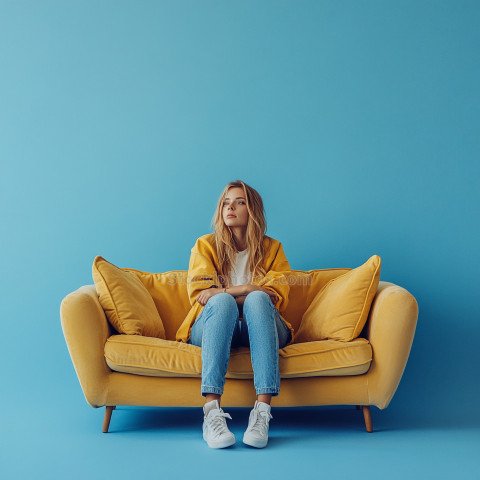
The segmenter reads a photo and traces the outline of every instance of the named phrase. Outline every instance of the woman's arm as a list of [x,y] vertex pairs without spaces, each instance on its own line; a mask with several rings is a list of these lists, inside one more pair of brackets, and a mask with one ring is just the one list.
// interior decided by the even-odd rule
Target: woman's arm
[[287,306],[290,287],[287,276],[291,268],[284,251],[282,243],[278,241],[278,247],[273,260],[266,275],[258,281],[254,281],[256,287],[258,287],[270,294],[276,295],[276,299],[274,302],[275,307],[280,311],[284,311]]
[[227,288],[227,293],[228,293],[235,297],[239,297],[247,295],[248,292],[247,285],[239,285],[235,286],[232,286]]
[[221,287],[212,286],[201,291],[197,298],[197,300],[200,304],[205,305],[211,297],[217,294],[225,291],[233,296],[236,300],[237,305],[243,305],[245,299],[248,293],[255,290],[261,290],[268,294],[271,298],[274,305],[278,299],[278,295],[274,292],[268,289],[263,287],[250,284],[245,284],[243,285],[229,287],[225,290]]
[[190,302],[192,307],[202,294],[210,289],[211,285],[218,281],[217,273],[211,258],[199,252],[196,247],[197,243],[192,247],[187,276],[187,290]]

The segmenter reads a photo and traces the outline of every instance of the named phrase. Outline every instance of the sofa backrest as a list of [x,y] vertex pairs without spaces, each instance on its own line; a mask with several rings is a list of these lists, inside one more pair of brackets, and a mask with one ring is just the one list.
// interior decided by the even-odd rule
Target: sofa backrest
[[[187,270],[174,270],[158,273],[151,273],[129,268],[122,268],[136,274],[150,293],[164,324],[167,339],[175,341],[175,335],[180,325],[183,321],[191,307],[187,291]],[[331,268],[329,269],[297,270],[292,270],[286,275],[290,288],[289,299],[286,310],[282,314],[291,323],[296,331],[299,327],[302,317],[314,297],[330,280],[351,270],[351,268]]]

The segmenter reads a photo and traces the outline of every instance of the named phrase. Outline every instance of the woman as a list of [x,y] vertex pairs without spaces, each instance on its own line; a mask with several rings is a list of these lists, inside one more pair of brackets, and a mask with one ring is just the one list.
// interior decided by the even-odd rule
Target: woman
[[177,332],[178,340],[202,347],[202,371],[201,394],[207,398],[204,407],[203,438],[211,448],[223,448],[235,444],[235,436],[227,427],[225,418],[233,418],[219,407],[230,355],[231,347],[246,346],[250,348],[257,400],[250,413],[248,427],[243,436],[243,443],[259,448],[265,447],[268,441],[269,422],[272,417],[270,403],[271,397],[279,394],[280,380],[278,349],[293,342],[294,328],[281,317],[279,310],[284,311],[288,303],[289,286],[285,274],[291,269],[280,242],[266,235],[266,224],[262,199],[257,191],[241,180],[228,183],[221,194],[213,220],[214,233],[200,236],[192,248],[187,277],[189,298],[193,308]]

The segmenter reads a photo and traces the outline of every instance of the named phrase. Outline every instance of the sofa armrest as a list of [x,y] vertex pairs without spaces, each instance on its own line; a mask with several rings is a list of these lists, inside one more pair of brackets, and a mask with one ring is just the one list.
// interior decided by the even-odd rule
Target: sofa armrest
[[105,405],[110,369],[106,363],[104,356],[104,349],[107,339],[112,332],[104,311],[99,302],[97,293],[94,285],[85,285],[67,295],[62,301],[60,308],[61,326],[74,367],[86,400],[93,407],[97,408]]
[[366,327],[366,337],[372,346],[373,358],[369,371],[366,373],[370,405],[375,405],[382,410],[388,406],[396,391],[402,377],[410,352],[416,328],[418,313],[418,304],[414,296],[405,289],[390,282],[381,281],[371,307]]

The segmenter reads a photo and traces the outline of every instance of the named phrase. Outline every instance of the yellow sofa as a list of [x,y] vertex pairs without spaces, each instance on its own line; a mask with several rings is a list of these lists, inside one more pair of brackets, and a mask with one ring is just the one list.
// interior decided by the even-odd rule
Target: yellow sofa
[[[201,374],[201,347],[176,341],[175,334],[190,308],[186,285],[187,270],[175,270],[159,273],[152,273],[131,269],[124,269],[139,273],[154,301],[165,327],[166,339],[136,335],[119,334],[110,324],[102,307],[94,284],[82,286],[64,297],[60,307],[61,326],[73,364],[86,400],[94,408],[106,406],[102,432],[108,432],[112,412],[117,405],[144,406],[203,406],[205,401],[200,392]],[[354,405],[363,412],[366,431],[373,432],[370,405],[384,410],[389,404],[398,386],[408,359],[415,332],[418,315],[418,304],[413,295],[405,289],[390,282],[380,281],[367,321],[359,337],[349,342],[326,340],[290,344],[279,350],[281,381],[280,393],[271,400],[272,407],[287,406]],[[305,312],[315,295],[328,281],[350,270],[350,267],[312,270],[292,270],[289,274],[290,294],[285,316],[297,331]],[[251,407],[256,399],[250,353],[247,347],[232,348],[222,400],[222,407]]]

